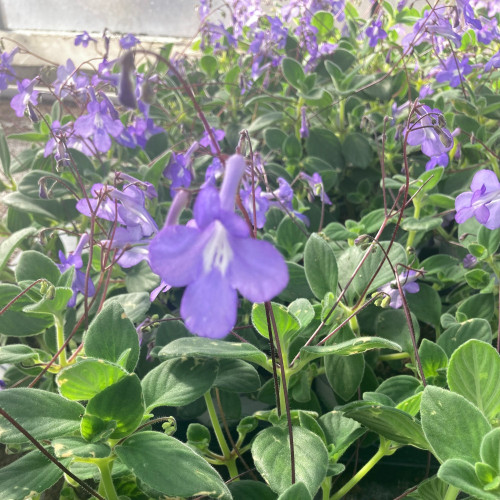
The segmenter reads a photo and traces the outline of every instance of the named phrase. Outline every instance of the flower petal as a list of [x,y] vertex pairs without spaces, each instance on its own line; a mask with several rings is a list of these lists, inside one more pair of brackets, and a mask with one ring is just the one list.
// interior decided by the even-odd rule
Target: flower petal
[[486,224],[484,224],[487,228],[492,230],[500,228],[500,200],[495,200],[487,205],[490,211],[490,215],[488,220]]
[[235,325],[237,316],[237,294],[235,290],[216,268],[203,275],[186,288],[182,299],[180,311],[186,326],[191,332],[204,337],[215,338],[224,338]]
[[487,188],[485,192],[489,192],[500,189],[500,183],[496,175],[493,171],[484,169],[486,170],[481,170],[475,174],[473,179],[471,183],[471,190],[474,191],[480,190],[483,185]]
[[173,286],[185,286],[196,280],[202,269],[202,249],[204,240],[199,230],[195,228],[183,226],[167,226],[160,231],[151,242],[149,247],[150,263],[152,270],[168,283]]
[[276,248],[272,246],[269,242],[247,238],[238,238],[230,237],[231,247],[234,253],[233,260],[230,265],[228,278],[233,286],[238,289],[243,296],[253,302],[264,302],[270,300],[283,291],[289,281],[288,269],[283,257]]

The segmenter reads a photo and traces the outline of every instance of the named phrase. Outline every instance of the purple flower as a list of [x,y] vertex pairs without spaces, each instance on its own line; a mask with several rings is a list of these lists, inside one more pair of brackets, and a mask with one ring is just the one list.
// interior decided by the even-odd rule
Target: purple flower
[[379,40],[387,38],[387,34],[385,30],[382,29],[382,20],[377,20],[372,22],[372,23],[366,30],[366,35],[370,38],[369,45],[371,47],[375,47]]
[[23,117],[29,103],[35,106],[37,105],[37,101],[38,91],[34,90],[34,86],[38,81],[38,77],[35,77],[33,80],[25,79],[21,82],[18,82],[18,86],[19,94],[13,97],[11,101],[11,107],[16,113],[17,117]]
[[135,35],[129,33],[121,37],[119,43],[121,47],[121,48],[126,50],[131,48],[140,43],[140,40],[134,36]]
[[14,69],[12,68],[12,64],[14,57],[20,49],[17,47],[10,52],[3,52],[0,56],[0,91],[5,90],[8,86],[8,84],[14,82],[16,78]]
[[476,31],[477,40],[482,43],[486,45],[490,44],[494,40],[498,40],[500,37],[500,33],[497,28],[498,28],[498,23],[495,17],[490,18],[492,19],[487,19],[481,16],[481,20],[482,28]]
[[[209,134],[206,130],[202,137],[199,141],[199,145],[203,147],[210,147],[212,154],[216,154],[217,152]],[[225,135],[224,130],[218,129],[212,129],[212,131],[216,141],[219,143],[224,139]]]
[[84,31],[83,33],[76,36],[74,42],[75,46],[76,46],[82,45],[85,49],[88,45],[90,41],[92,41],[96,42],[96,40],[90,36],[88,32]]
[[500,183],[495,173],[490,170],[481,170],[475,174],[471,184],[471,191],[466,192],[458,195],[455,201],[455,206],[456,212],[455,219],[457,223],[462,223],[474,216],[479,223],[490,229],[495,229],[500,228]]
[[281,254],[268,242],[250,238],[249,229],[242,219],[234,213],[234,199],[242,176],[245,170],[245,159],[239,155],[234,155],[227,160],[225,176],[219,193],[214,186],[207,186],[200,191],[194,207],[194,222],[191,226],[166,225],[149,245],[151,268],[167,283],[176,287],[186,287],[181,302],[180,312],[188,329],[195,334],[212,338],[221,338],[228,334],[236,323],[238,302],[237,289],[243,297],[253,302],[262,302],[270,300],[284,289],[288,281],[287,267]]
[[306,111],[306,107],[302,105],[301,110],[301,119],[300,136],[301,138],[305,138],[309,137],[309,131],[307,123]]
[[107,152],[111,147],[112,142],[110,136],[116,137],[120,135],[124,129],[123,125],[119,119],[113,119],[110,115],[110,111],[106,101],[97,102],[99,101],[91,100],[87,106],[88,114],[80,117],[75,121],[74,128],[75,133],[84,139],[93,137],[95,146],[97,150],[103,153]]
[[[56,264],[62,273],[64,272],[73,266],[75,268],[75,272],[71,287],[73,290],[73,295],[68,302],[67,307],[74,307],[76,304],[76,298],[78,293],[85,294],[85,273],[80,270],[83,266],[83,262],[81,256],[83,249],[89,242],[89,237],[87,233],[84,233],[81,237],[79,242],[74,251],[69,253],[67,258],[62,251],[59,251],[60,264]],[[91,281],[89,276],[87,283],[87,296],[92,297],[95,293],[94,283]]]
[[445,62],[445,68],[439,72],[436,76],[436,81],[443,83],[449,81],[449,85],[452,87],[458,86],[464,80],[464,76],[472,72],[472,67],[468,63],[468,57],[465,57],[461,62],[456,57],[452,55]]
[[420,145],[424,154],[430,157],[438,156],[449,151],[453,145],[453,138],[450,132],[446,129],[444,117],[439,109],[430,109],[427,105],[422,105],[417,108],[416,112],[419,117],[417,121],[410,126],[407,139],[408,144],[413,146]]
[[[409,293],[417,293],[420,289],[418,283],[415,282],[422,274],[412,270],[407,270],[399,275],[398,279],[404,294]],[[389,306],[395,309],[401,308],[403,300],[399,291],[396,280],[394,280],[379,288],[378,291],[383,293],[390,297],[390,301]]]
[[433,94],[435,92],[434,91],[430,85],[424,84],[420,89],[419,93],[419,97],[420,99],[424,99],[428,96]]
[[477,262],[477,258],[470,253],[466,255],[463,260],[463,265],[465,269],[469,269],[475,266]]
[[312,202],[314,196],[320,197],[321,202],[325,204],[331,205],[333,203],[331,201],[324,191],[324,187],[322,179],[319,173],[316,172],[311,176],[303,172],[299,173],[299,177],[307,182],[309,189],[308,197],[310,202]]
[[255,212],[256,228],[260,229],[264,227],[266,220],[266,214],[269,208],[269,202],[265,197],[261,196],[262,191],[260,186],[256,186],[254,192],[254,196],[253,197],[251,185],[250,185],[239,191],[242,203],[247,212],[253,225],[254,222],[254,197],[255,195]]
[[205,184],[215,184],[216,180],[218,180],[222,175],[224,171],[224,167],[222,163],[219,158],[213,157],[212,161],[207,168],[205,175]]
[[482,30],[482,26],[481,22],[477,19],[475,17],[474,11],[469,2],[471,0],[456,0],[457,7],[459,11],[459,14],[463,14],[464,20],[466,24],[473,27],[478,30]]
[[309,225],[309,219],[304,215],[294,209],[292,204],[294,195],[293,190],[289,183],[283,178],[280,177],[277,179],[279,187],[272,192],[261,193],[261,196],[268,199],[270,207],[275,207],[290,215],[294,215],[307,226]]
[[53,82],[55,93],[61,97],[66,97],[69,93],[81,91],[88,85],[89,81],[86,75],[77,73],[75,66],[71,59],[67,59],[66,65],[60,65],[57,70],[57,79]]
[[487,73],[488,72],[493,68],[500,68],[500,50],[495,54],[493,55],[489,61],[485,64],[484,69]]
[[441,166],[446,167],[449,163],[449,157],[447,153],[444,153],[437,156],[435,156],[431,157],[429,161],[426,164],[425,170],[427,171],[433,169],[437,166]]
[[189,187],[192,181],[193,177],[190,167],[192,162],[192,154],[198,149],[199,145],[196,141],[195,143],[193,143],[185,154],[179,153],[177,154],[173,152],[169,162],[163,173],[165,177],[171,180],[171,189],[170,187],[172,198],[174,195],[176,190],[181,187]]

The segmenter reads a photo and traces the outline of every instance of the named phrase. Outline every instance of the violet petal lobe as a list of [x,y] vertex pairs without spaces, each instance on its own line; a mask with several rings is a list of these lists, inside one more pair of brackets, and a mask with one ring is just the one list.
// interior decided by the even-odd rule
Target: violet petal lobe
[[180,311],[187,327],[190,331],[198,335],[211,338],[222,338],[226,336],[236,323],[237,315],[237,292],[222,275],[216,267],[209,272],[202,275],[195,281],[188,285],[182,298]]

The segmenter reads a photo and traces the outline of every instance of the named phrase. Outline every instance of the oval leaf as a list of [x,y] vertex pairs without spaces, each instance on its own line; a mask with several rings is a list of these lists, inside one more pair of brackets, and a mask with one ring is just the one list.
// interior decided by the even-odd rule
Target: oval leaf
[[337,262],[332,248],[319,234],[313,233],[309,238],[306,244],[304,252],[304,266],[307,280],[312,291],[319,300],[323,299],[324,295],[329,292],[336,293],[338,274]]

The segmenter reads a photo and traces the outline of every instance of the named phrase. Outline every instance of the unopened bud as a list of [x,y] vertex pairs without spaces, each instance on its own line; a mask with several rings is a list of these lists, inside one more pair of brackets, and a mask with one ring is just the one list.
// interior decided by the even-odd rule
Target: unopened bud
[[125,106],[132,109],[137,108],[137,103],[135,95],[134,58],[133,52],[127,51],[120,60],[121,70],[118,88],[118,98],[120,103]]
[[46,178],[40,178],[38,182],[39,188],[39,197],[43,199],[48,199],[48,193],[46,188],[45,179]]
[[49,283],[45,280],[44,280],[41,282],[40,291],[43,295],[44,294],[47,292],[49,285]]
[[30,119],[33,123],[37,123],[39,122],[39,118],[37,114],[33,105],[28,101],[27,107],[28,113]]
[[385,296],[382,300],[380,304],[380,307],[385,308],[389,307],[391,301],[391,297],[389,296]]
[[48,288],[44,298],[48,300],[54,300],[56,292],[55,286],[51,285]]

